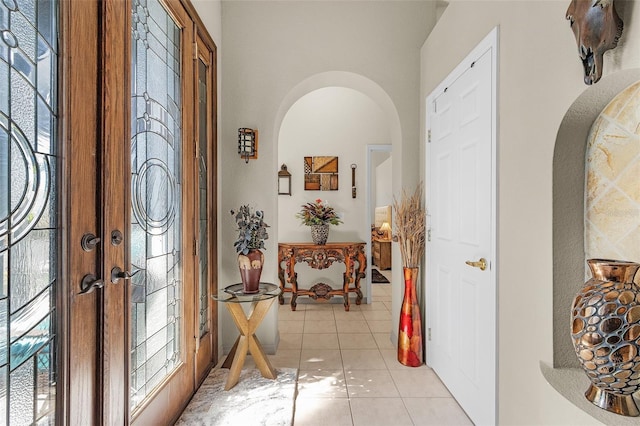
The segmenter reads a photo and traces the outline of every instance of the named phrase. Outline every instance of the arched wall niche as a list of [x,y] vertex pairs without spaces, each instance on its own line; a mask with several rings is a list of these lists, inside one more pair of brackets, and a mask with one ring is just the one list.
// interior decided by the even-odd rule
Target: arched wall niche
[[640,79],[640,69],[631,69],[618,72],[602,78],[600,82],[584,91],[571,106],[563,118],[556,139],[553,162],[553,320],[553,356],[554,368],[564,368],[579,367],[569,335],[570,309],[574,297],[585,279],[585,245],[584,241],[585,185],[585,164],[588,134],[595,120],[610,101],[620,92]]

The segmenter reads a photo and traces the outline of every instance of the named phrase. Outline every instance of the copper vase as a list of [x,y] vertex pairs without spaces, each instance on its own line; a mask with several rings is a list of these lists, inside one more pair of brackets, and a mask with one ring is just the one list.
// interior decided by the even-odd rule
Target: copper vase
[[398,361],[402,364],[407,366],[416,367],[422,365],[422,335],[421,316],[416,294],[416,286],[419,268],[415,268],[403,267],[405,287],[404,297],[401,307],[398,338]]
[[238,256],[238,262],[243,288],[243,292],[248,294],[257,293],[259,289],[260,278],[264,261],[264,255],[259,249],[251,249],[245,256],[241,252]]
[[591,381],[591,385],[585,393],[587,399],[600,408],[618,414],[637,417],[640,413],[632,395],[640,389],[640,287],[633,282],[634,276],[640,267],[639,263],[601,259],[591,259],[587,261],[593,277],[588,280],[577,294],[573,303],[571,321],[571,334],[575,351],[582,367]]

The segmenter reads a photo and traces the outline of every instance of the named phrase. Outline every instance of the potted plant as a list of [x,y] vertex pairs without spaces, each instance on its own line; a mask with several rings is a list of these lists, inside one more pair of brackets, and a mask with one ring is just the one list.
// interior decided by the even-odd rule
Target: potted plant
[[269,239],[266,228],[270,226],[264,222],[264,212],[261,210],[255,210],[246,205],[242,205],[237,211],[231,210],[231,214],[235,219],[237,227],[238,235],[234,245],[238,254],[238,263],[243,286],[244,293],[257,293],[259,290],[260,277],[264,260],[264,256],[260,249],[265,249],[264,240]]
[[328,238],[329,225],[338,225],[342,222],[334,208],[330,206],[328,202],[317,198],[314,202],[309,202],[301,206],[302,208],[295,216],[301,220],[303,225],[310,226],[312,239],[315,245],[325,245]]
[[393,206],[395,211],[394,228],[397,234],[394,239],[400,244],[400,248],[405,285],[405,290],[400,315],[398,341],[398,361],[404,365],[415,367],[422,365],[422,333],[420,308],[417,302],[416,289],[419,267],[425,249],[425,236],[426,212],[423,206],[422,199],[423,186],[421,182],[416,188],[413,195],[409,195],[403,190],[400,202],[394,198]]

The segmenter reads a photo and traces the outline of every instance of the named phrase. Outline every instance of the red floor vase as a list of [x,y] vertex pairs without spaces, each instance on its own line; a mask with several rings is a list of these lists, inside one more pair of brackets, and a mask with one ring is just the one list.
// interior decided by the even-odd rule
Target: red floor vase
[[405,286],[405,290],[400,315],[398,341],[398,361],[402,364],[407,366],[416,367],[422,365],[422,351],[423,353],[421,316],[416,294],[416,284],[418,277],[419,268],[403,268]]

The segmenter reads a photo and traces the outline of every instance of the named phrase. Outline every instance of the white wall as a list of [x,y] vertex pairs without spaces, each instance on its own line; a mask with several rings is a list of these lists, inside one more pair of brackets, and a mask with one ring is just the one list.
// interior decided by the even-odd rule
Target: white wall
[[[586,88],[574,38],[565,17],[569,1],[524,2],[520,1],[454,1],[450,3],[422,48],[421,109],[421,134],[424,135],[424,99],[493,27],[500,25],[498,104],[499,111],[498,150],[498,336],[499,424],[596,424],[595,420],[573,406],[546,383],[540,371],[539,361],[552,363],[553,274],[552,237],[552,184],[554,147],[559,126],[568,108]],[[616,1],[626,27],[618,49],[605,55],[604,75],[620,70],[640,67],[640,2]],[[566,306],[567,319],[570,307]]]
[[[247,202],[264,210],[267,222],[273,225],[267,245],[263,275],[265,281],[277,282],[277,230],[278,201],[276,176],[280,166],[277,147],[281,121],[288,109],[301,95],[285,106],[289,95],[302,83],[318,75],[327,75],[329,79],[336,72],[353,74],[384,94],[397,120],[394,160],[400,163],[394,169],[394,186],[415,181],[418,173],[419,93],[419,50],[435,20],[435,3],[419,1],[297,2],[247,1],[229,1],[222,4],[224,49],[222,60],[222,131],[220,135],[222,202],[221,207],[220,284],[238,281],[236,257],[232,247],[234,232],[229,210]],[[235,152],[238,127],[258,128],[260,132],[258,159],[245,165]],[[260,337],[265,346],[275,346],[277,338],[277,319],[275,315],[264,320]],[[222,331],[225,348],[233,342],[235,331],[232,327]],[[302,158],[286,164],[299,167]],[[336,86],[330,80],[324,86]],[[297,171],[291,170],[293,176],[300,176]],[[341,162],[343,167],[351,162]]]

